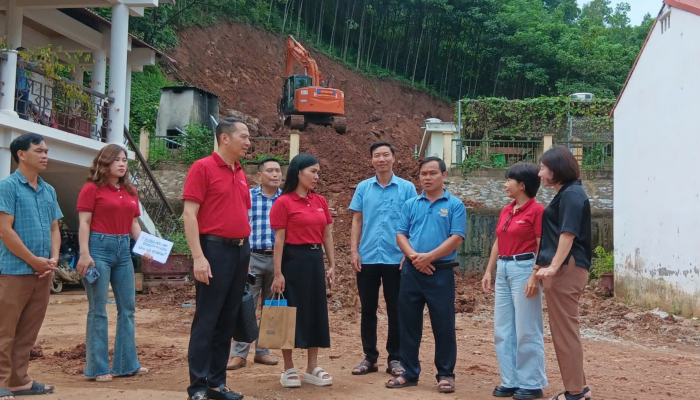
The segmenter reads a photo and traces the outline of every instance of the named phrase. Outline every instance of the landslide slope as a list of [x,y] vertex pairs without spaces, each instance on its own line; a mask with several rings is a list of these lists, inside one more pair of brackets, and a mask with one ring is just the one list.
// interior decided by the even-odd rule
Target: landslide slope
[[[353,71],[318,52],[309,50],[327,79],[335,75],[334,87],[344,90],[348,127],[346,135],[338,135],[330,127],[310,126],[301,136],[300,150],[317,156],[321,162],[321,181],[318,190],[336,210],[335,234],[338,251],[348,254],[351,213],[347,211],[356,183],[373,175],[368,153],[369,145],[378,140],[391,142],[397,149],[396,171],[399,176],[416,181],[417,161],[412,158],[414,146],[421,144],[423,119],[433,117],[448,121],[453,119],[454,107],[449,103],[394,80],[368,78]],[[228,109],[234,109],[260,119],[258,136],[288,137],[290,130],[280,125],[277,113],[277,104],[285,75],[286,40],[278,35],[242,24],[233,24],[204,28],[191,28],[179,33],[180,45],[170,54],[179,62],[170,74],[174,78],[220,95],[220,113],[225,116]],[[304,72],[299,68],[296,73]]]

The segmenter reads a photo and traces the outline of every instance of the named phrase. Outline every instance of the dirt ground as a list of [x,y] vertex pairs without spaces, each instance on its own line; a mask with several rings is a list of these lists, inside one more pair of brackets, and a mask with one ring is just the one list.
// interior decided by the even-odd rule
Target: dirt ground
[[[424,371],[418,387],[392,391],[382,386],[389,376],[381,373],[358,377],[350,375],[351,368],[363,359],[359,337],[359,305],[340,305],[335,292],[329,296],[329,302],[332,348],[320,351],[320,364],[334,376],[333,387],[319,388],[306,385],[299,389],[282,389],[278,381],[283,367],[254,365],[250,355],[248,367],[228,373],[228,385],[252,399],[309,400],[332,399],[490,399],[493,387],[500,383],[493,341],[492,310],[493,297],[478,291],[478,277],[457,275],[457,335],[458,339],[457,390],[453,395],[439,395],[435,388],[433,358],[434,344],[427,314],[421,354]],[[77,289],[53,296],[37,345],[36,357],[31,364],[30,373],[39,381],[57,385],[58,389],[50,398],[66,400],[84,396],[96,399],[124,400],[129,399],[184,399],[188,380],[186,353],[193,307],[193,291],[192,287],[180,289],[163,288],[137,298],[136,330],[140,361],[152,371],[149,375],[136,378],[119,378],[110,383],[90,382],[80,374],[84,364],[84,338],[87,302],[83,292]],[[590,286],[582,302],[582,328],[587,376],[595,398],[609,400],[649,400],[661,398],[690,399],[690,393],[699,391],[700,353],[700,328],[697,321],[689,319],[663,318],[644,310],[632,308],[600,296],[598,289]],[[549,386],[544,392],[551,396],[563,389],[550,337],[546,335],[545,340]],[[386,314],[382,304],[379,313],[380,350],[386,337]],[[116,306],[108,305],[111,341],[115,332]],[[295,354],[298,367],[304,368],[305,355],[299,352]],[[281,357],[280,351],[273,351],[273,355]],[[379,360],[384,368],[386,360]]]

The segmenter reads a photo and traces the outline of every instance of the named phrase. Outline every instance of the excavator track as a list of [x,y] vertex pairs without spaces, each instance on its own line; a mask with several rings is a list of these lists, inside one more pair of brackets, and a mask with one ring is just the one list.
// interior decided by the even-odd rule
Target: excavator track
[[290,127],[291,129],[302,130],[305,128],[305,117],[302,115],[291,115],[290,118]]
[[337,117],[337,116],[331,118],[331,125],[335,131],[339,134],[344,134],[346,131],[347,124],[346,119],[345,117]]

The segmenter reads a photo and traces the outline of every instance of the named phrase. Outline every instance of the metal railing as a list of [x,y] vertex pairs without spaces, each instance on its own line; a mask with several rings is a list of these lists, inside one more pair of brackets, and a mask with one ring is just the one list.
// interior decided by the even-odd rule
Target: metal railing
[[[186,136],[150,136],[148,160],[153,166],[159,161],[185,161],[184,156],[184,149],[187,140]],[[207,142],[211,143],[211,147],[213,151],[213,140],[208,140]]]
[[125,129],[124,134],[128,144],[128,148],[134,152],[136,159],[130,162],[129,169],[132,181],[136,186],[140,202],[159,231],[161,235],[168,234],[174,229],[177,216],[164,193],[153,174],[147,161],[141,153],[139,148],[129,133],[128,129]]
[[[72,98],[51,79],[46,77],[46,72],[25,61],[19,60],[17,66],[14,107],[20,118],[67,132],[100,141],[105,143],[109,121],[109,104],[114,99],[84,86],[80,83],[62,79],[64,83],[76,87],[80,91],[90,96],[90,104],[84,104],[79,100]],[[3,54],[0,56],[2,65],[7,62],[7,56]]]
[[462,139],[455,139],[457,152],[461,154],[461,164],[464,169],[471,170],[481,168],[488,168],[505,169],[518,162],[536,162],[538,157],[538,152],[542,145],[542,140],[522,140],[492,139],[484,140]]
[[287,160],[289,156],[290,146],[290,142],[289,138],[280,138],[258,137],[251,137],[250,139],[251,145],[248,151],[247,157],[254,160],[263,156],[273,156],[280,157]]
[[612,140],[606,141],[584,141],[574,140],[570,142],[562,141],[555,142],[556,145],[560,145],[569,148],[574,155],[582,169],[587,170],[612,170],[613,166],[614,150],[614,143]]

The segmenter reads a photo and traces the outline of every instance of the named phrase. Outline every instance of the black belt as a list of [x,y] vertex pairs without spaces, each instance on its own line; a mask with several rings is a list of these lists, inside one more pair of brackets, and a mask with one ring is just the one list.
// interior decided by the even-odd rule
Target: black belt
[[214,235],[202,234],[204,235],[200,235],[200,240],[204,240],[233,246],[240,247],[247,243],[248,243],[248,238],[227,238]]
[[459,262],[455,260],[445,260],[441,261],[435,261],[431,263],[436,269],[452,269],[459,266]]
[[500,260],[507,261],[521,261],[530,260],[535,258],[535,254],[533,253],[523,253],[525,254],[520,254],[512,256],[498,256],[499,261]]
[[252,249],[253,254],[254,253],[263,255],[268,256],[272,256],[273,254],[273,249]]
[[322,249],[322,244],[285,244],[285,248],[291,248],[309,250],[317,250]]

